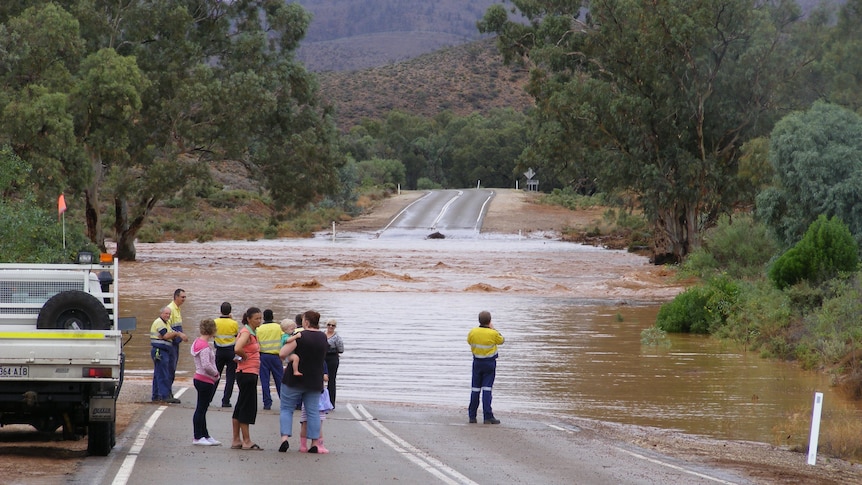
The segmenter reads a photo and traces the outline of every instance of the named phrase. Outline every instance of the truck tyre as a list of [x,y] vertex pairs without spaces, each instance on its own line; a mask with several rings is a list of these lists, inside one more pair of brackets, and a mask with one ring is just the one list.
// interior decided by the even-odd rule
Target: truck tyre
[[59,293],[48,300],[39,313],[36,325],[38,329],[104,330],[109,329],[111,324],[109,315],[103,304],[95,297],[82,291],[72,290]]
[[114,429],[113,422],[105,421],[101,422],[90,422],[88,426],[88,454],[92,456],[107,456],[110,452],[113,446],[114,437],[112,432]]

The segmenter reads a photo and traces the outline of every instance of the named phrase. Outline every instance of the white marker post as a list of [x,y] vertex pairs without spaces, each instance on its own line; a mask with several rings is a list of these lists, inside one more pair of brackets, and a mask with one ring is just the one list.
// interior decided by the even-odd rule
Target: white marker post
[[334,221],[332,221],[332,241],[335,242],[336,236],[336,222]]
[[823,399],[823,393],[817,392],[815,395],[811,431],[809,443],[808,459],[807,462],[810,465],[815,465],[817,452],[819,432],[821,418]]

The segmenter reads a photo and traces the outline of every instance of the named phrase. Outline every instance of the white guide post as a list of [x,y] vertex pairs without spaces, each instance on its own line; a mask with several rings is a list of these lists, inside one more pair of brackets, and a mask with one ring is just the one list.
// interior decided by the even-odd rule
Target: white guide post
[[817,392],[815,395],[812,422],[809,443],[808,459],[807,462],[810,465],[815,465],[817,452],[819,432],[823,401],[823,393]]

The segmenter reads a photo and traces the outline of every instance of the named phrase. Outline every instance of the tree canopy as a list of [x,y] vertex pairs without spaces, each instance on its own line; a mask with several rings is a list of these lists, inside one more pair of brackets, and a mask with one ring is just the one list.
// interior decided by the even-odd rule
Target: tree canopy
[[788,115],[776,124],[771,136],[769,155],[774,168],[776,183],[759,194],[757,200],[757,215],[773,229],[779,239],[789,246],[799,241],[805,231],[821,215],[829,217],[838,216],[847,226],[858,242],[862,240],[862,136],[862,116],[838,106],[818,101],[810,109]]
[[[806,61],[787,37],[801,13],[792,1],[759,2],[739,0],[684,1],[607,0],[584,2],[560,2],[552,0],[513,0],[514,7],[528,22],[509,18],[504,6],[496,5],[487,10],[479,29],[498,34],[498,44],[506,61],[523,63],[531,69],[529,92],[537,100],[530,145],[522,160],[552,172],[567,183],[585,177],[596,177],[600,187],[635,192],[647,216],[656,228],[655,254],[657,258],[679,260],[698,245],[700,230],[731,209],[737,198],[734,188],[743,142],[768,132],[782,108],[781,91]],[[588,13],[582,13],[581,4],[588,5]]]
[[135,259],[134,238],[156,203],[183,188],[193,179],[207,176],[207,162],[231,157],[242,161],[265,183],[278,210],[298,208],[338,188],[338,169],[345,161],[335,148],[337,136],[330,109],[319,102],[316,81],[293,57],[300,39],[304,36],[311,18],[300,6],[277,0],[242,0],[231,2],[216,0],[166,0],[119,2],[103,0],[32,0],[0,4],[0,139],[33,165],[31,177],[39,193],[48,199],[66,188],[70,201],[82,199],[89,238],[104,250],[103,224],[112,224],[119,258]]

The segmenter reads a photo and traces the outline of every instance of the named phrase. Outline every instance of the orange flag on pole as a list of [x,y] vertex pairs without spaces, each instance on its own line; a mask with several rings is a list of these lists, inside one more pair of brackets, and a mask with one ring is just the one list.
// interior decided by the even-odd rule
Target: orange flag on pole
[[60,194],[59,198],[58,199],[58,216],[63,214],[66,210],[67,208],[64,196],[64,194]]

